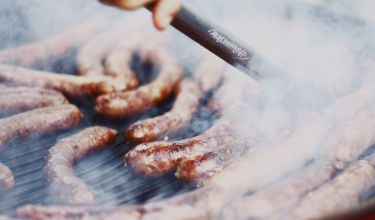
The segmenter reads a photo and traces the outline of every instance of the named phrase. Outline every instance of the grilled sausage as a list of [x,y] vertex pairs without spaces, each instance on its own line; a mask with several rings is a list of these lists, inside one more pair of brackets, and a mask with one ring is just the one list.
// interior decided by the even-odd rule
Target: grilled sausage
[[6,144],[15,139],[28,137],[33,134],[43,134],[50,133],[55,131],[64,130],[72,127],[78,124],[81,120],[83,116],[79,109],[73,105],[59,105],[61,106],[56,106],[41,108],[22,113],[6,118],[0,119],[0,149],[4,147]]
[[107,210],[99,208],[83,206],[52,206],[28,205],[17,209],[17,216],[23,218],[28,218],[41,220],[44,219],[99,219],[171,219],[200,219],[215,218],[225,205],[227,205],[233,195],[233,194],[222,189],[211,187],[205,187],[165,200],[148,204],[134,205],[136,206],[122,205]]
[[[108,56],[111,51],[117,47],[118,42],[126,41],[130,40],[129,36],[133,36],[129,32],[135,33],[135,31],[140,32],[140,26],[147,26],[148,22],[144,22],[140,25],[140,20],[145,20],[143,15],[136,17],[132,17],[130,20],[128,17],[122,18],[116,21],[108,27],[92,38],[80,48],[77,55],[76,64],[78,70],[78,74],[88,76],[101,76],[108,75],[104,65]],[[137,20],[137,22],[132,22],[133,18]],[[130,88],[134,84],[129,83]],[[121,51],[126,54],[128,51]],[[121,63],[124,61],[118,61]]]
[[297,206],[292,212],[287,214],[288,217],[284,217],[279,219],[313,219],[320,218],[323,216],[345,211],[360,204],[360,195],[375,186],[375,168],[366,160],[360,160],[351,164],[341,173],[331,181],[328,182],[316,190],[309,193],[304,199],[299,202]]
[[181,129],[187,122],[191,120],[199,105],[199,102],[206,93],[214,89],[219,83],[223,76],[222,75],[225,69],[223,62],[219,62],[216,58],[209,57],[204,59],[198,66],[194,73],[194,78],[196,83],[191,80],[183,80],[178,89],[177,93],[177,97],[172,109],[168,112],[161,116],[135,123],[128,128],[126,134],[126,139],[134,144],[137,144],[157,140],[161,140],[165,137]]
[[214,150],[224,148],[234,140],[235,136],[230,131],[230,121],[223,120],[213,125],[213,126],[201,135],[183,140],[177,141],[164,141],[144,143],[137,146],[126,154],[125,159],[127,165],[131,166],[137,173],[145,175],[156,176],[162,175],[176,169],[179,161],[186,158],[192,158]]
[[0,65],[0,82],[7,84],[19,86],[23,86],[38,87],[52,89],[58,91],[71,98],[76,98],[88,96],[95,96],[101,94],[109,93],[117,91],[122,91],[124,87],[121,81],[108,78],[98,77],[82,77],[70,75],[58,74],[40,71],[32,70],[24,68],[6,65]]
[[[322,115],[313,114],[307,121],[302,121],[300,129],[295,129],[295,132],[284,143],[273,146],[269,146],[266,151],[259,151],[257,155],[253,155],[249,154],[246,159],[237,161],[218,174],[211,179],[214,183],[228,187],[243,187],[243,190],[254,190],[276,180],[281,177],[289,174],[297,167],[301,167],[308,162],[312,160],[319,151],[319,147],[323,138],[328,138],[327,134],[329,133],[332,123],[339,124],[352,118],[362,110],[369,107],[369,103],[371,103],[372,93],[368,92],[370,87],[366,86],[335,101],[332,105],[328,106],[322,111]],[[264,170],[260,173],[274,172],[273,176],[258,176],[259,168]],[[294,157],[290,158],[284,157],[283,152],[297,152]],[[257,169],[251,172],[246,176],[241,175],[243,169]],[[273,158],[274,163],[270,164],[266,163],[267,159]],[[371,135],[366,133],[366,142]],[[237,179],[236,183],[227,180]],[[362,148],[356,142],[356,147]],[[276,165],[279,163],[284,165],[282,166]],[[357,132],[353,132],[353,134],[358,135]],[[340,147],[341,143],[336,146]],[[357,139],[361,142],[361,139]]]
[[60,140],[50,149],[46,157],[46,161],[44,169],[52,192],[55,197],[69,204],[86,204],[93,203],[95,199],[93,194],[85,183],[81,179],[74,175],[72,168],[74,162],[79,160],[86,155],[95,150],[103,149],[113,142],[117,135],[117,131],[104,127],[94,126],[85,129],[75,134]]
[[103,63],[107,54],[111,50],[115,43],[118,39],[117,33],[112,33],[112,31],[101,33],[94,37],[85,44],[79,51],[76,60],[76,64],[78,71],[79,75],[90,76],[102,76],[106,75]]
[[203,155],[199,155],[194,158],[181,160],[178,165],[177,170],[175,174],[178,179],[185,182],[191,183],[197,186],[202,186],[206,180],[210,178],[214,175],[222,170],[228,165],[232,162],[244,155],[247,151],[251,144],[247,143],[241,143],[237,141],[233,141],[230,146],[219,150],[210,152]]
[[7,49],[0,51],[0,62],[6,63],[10,63],[20,65],[26,67],[30,67],[37,64],[40,64],[52,59],[57,58],[78,46],[90,37],[99,29],[104,26],[104,18],[96,16],[86,21],[74,28],[68,31],[53,37],[40,41],[27,44],[14,48]]
[[[259,95],[258,93],[254,93],[254,91],[258,92],[259,88],[251,79],[251,87],[241,87],[241,89],[234,89],[239,82],[236,80],[228,78],[224,85],[219,89],[220,93],[230,93],[223,96],[215,96],[214,98],[217,103],[220,117],[210,129],[198,136],[179,141],[165,141],[141,144],[137,146],[125,156],[125,161],[138,173],[145,175],[161,175],[176,169],[178,163],[183,159],[190,160],[197,158],[202,157],[207,153],[231,147],[234,145],[234,140],[242,140],[243,138],[236,130],[240,125],[236,124],[230,110],[236,109],[234,103],[244,98],[244,94]],[[184,174],[180,173],[176,173],[183,178]],[[245,92],[243,88],[245,88],[251,92]],[[250,143],[245,143],[245,146],[249,146]]]
[[223,80],[227,65],[222,60],[218,58],[214,55],[213,55],[209,53],[205,54],[202,62],[198,64],[197,68],[195,70],[193,75],[194,79],[198,82],[200,87],[202,91],[207,92],[209,92],[216,88],[220,83]]
[[193,115],[197,110],[199,105],[200,98],[202,98],[203,93],[195,82],[188,80],[184,80],[180,85],[178,92],[177,97],[172,109],[168,112],[160,116],[153,118],[144,120],[131,125],[126,132],[126,140],[132,142],[133,144],[137,144],[156,140],[160,140],[169,135],[173,134],[182,128],[192,119]]
[[2,163],[0,163],[0,191],[4,189],[8,189],[13,188],[14,184],[14,178],[12,173],[10,169]]
[[67,104],[68,102],[64,96],[60,93],[56,91],[47,89],[40,88],[24,87],[4,87],[0,89],[0,116],[5,116],[38,108],[52,106]]
[[270,186],[250,196],[238,199],[234,202],[226,209],[224,218],[232,218],[251,219],[258,219],[263,218],[267,219],[282,218],[284,212],[295,205],[310,191],[315,189],[325,182],[329,181],[334,174],[344,168],[349,164],[354,161],[370,147],[375,143],[375,111],[368,110],[364,110],[358,113],[355,117],[345,122],[333,134],[329,136],[327,141],[323,144],[319,159],[314,163],[306,168],[302,168],[301,170],[285,179]]
[[118,42],[115,47],[108,55],[105,61],[105,65],[106,73],[111,76],[117,78],[124,78],[125,81],[128,82],[129,88],[134,88],[138,86],[138,80],[136,76],[136,73],[132,70],[131,66],[131,62],[133,58],[133,54],[142,53],[142,51],[137,51],[141,49],[146,46],[144,45],[150,44],[144,36],[140,34],[135,34],[128,37]]
[[96,112],[104,116],[111,118],[122,118],[132,116],[148,109],[167,100],[175,90],[179,83],[183,75],[183,71],[182,67],[178,62],[173,55],[161,48],[146,47],[141,49],[140,55],[143,60],[148,60],[159,68],[159,74],[155,80],[148,84],[127,92],[115,93],[99,96],[96,101]]

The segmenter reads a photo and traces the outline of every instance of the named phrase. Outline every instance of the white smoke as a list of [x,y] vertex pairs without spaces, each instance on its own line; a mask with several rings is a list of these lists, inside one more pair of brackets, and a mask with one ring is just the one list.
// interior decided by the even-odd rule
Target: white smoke
[[[370,88],[375,81],[373,76],[375,69],[375,46],[373,42],[375,34],[375,16],[373,12],[375,2],[370,0],[349,1],[351,0],[290,0],[286,1],[272,0],[228,0],[212,1],[193,0],[189,1],[201,13],[224,26],[252,47],[255,51],[280,70],[275,75],[288,76],[282,82],[264,81],[258,83],[264,99],[260,108],[248,97],[239,100],[233,108],[227,109],[237,123],[239,133],[244,136],[254,130],[262,134],[257,145],[253,146],[243,160],[229,167],[227,171],[219,174],[214,180],[216,184],[243,192],[254,191],[278,181],[318,159],[326,141],[344,122],[352,118],[361,110],[372,107],[375,91],[367,90],[367,95],[355,97],[358,102],[348,102],[335,107],[336,101],[363,86]],[[101,5],[94,0],[46,1],[23,1],[19,0],[14,3],[17,7],[22,7],[29,32],[36,39],[51,35],[69,27],[88,16],[99,12],[115,18],[120,12]],[[193,42],[183,40],[183,36],[172,29],[167,30],[181,40],[171,47],[180,52],[178,55],[189,69],[191,61],[196,59],[196,50],[190,49],[196,46]],[[226,77],[237,79],[240,86],[253,88],[255,82],[232,69]],[[304,6],[304,4],[323,8],[341,15],[336,18]],[[133,12],[123,12],[131,17]]]

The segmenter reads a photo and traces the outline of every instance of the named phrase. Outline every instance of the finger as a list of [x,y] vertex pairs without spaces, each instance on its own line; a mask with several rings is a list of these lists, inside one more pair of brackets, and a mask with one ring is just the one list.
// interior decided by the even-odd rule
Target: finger
[[164,29],[170,24],[177,13],[181,8],[182,6],[182,0],[162,0],[157,3],[157,4],[153,10],[153,18],[155,26],[160,30]]
[[116,6],[125,9],[135,9],[145,5],[146,4],[150,3],[156,0],[98,0],[101,2],[105,4]]

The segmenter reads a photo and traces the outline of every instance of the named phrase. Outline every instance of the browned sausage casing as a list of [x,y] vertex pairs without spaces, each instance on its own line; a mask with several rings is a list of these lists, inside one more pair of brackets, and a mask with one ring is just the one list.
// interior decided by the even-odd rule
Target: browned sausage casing
[[162,139],[167,136],[176,132],[189,122],[198,108],[200,100],[203,94],[199,87],[195,82],[188,80],[184,80],[180,85],[178,92],[177,97],[172,109],[168,112],[160,116],[153,118],[144,120],[131,125],[127,130],[126,135],[126,140],[136,144],[158,140]]
[[85,129],[77,133],[59,140],[49,151],[45,161],[45,172],[47,176],[53,196],[69,204],[86,204],[93,203],[95,199],[93,194],[88,187],[79,177],[75,176],[72,167],[74,162],[79,160],[86,155],[95,150],[103,149],[113,142],[117,135],[117,131],[109,128],[97,126],[93,126]]
[[36,42],[31,43],[27,44],[14,48],[7,49],[0,51],[0,62],[10,63],[28,67],[45,62],[49,60],[57,58],[78,46],[90,37],[99,29],[104,26],[104,19],[98,16],[90,19],[86,21],[74,28],[66,32],[50,38]]
[[22,87],[4,87],[0,89],[0,116],[4,116],[38,108],[52,106],[67,104],[68,102],[64,96],[60,93],[56,91],[42,88]]
[[233,161],[239,158],[245,154],[249,146],[248,144],[241,143],[237,141],[233,141],[229,147],[215,151],[202,155],[198,155],[197,157],[190,159],[184,159],[179,162],[176,173],[175,174],[178,179],[185,182],[192,183],[199,186],[203,185],[205,181],[215,174],[223,169],[229,164]]
[[73,105],[61,105],[59,106],[47,107],[29,111],[24,113],[22,113],[9,117],[0,119],[0,149],[4,147],[6,144],[12,140],[20,138],[24,138],[32,134],[43,134],[50,133],[55,131],[64,130],[72,127],[78,124],[82,120],[83,116],[79,109]]
[[123,90],[124,88],[122,81],[112,79],[105,77],[84,77],[39,71],[7,65],[0,65],[0,82],[13,85],[20,86],[41,87],[56,90],[72,98],[75,98],[87,96],[94,96]]
[[148,84],[127,92],[115,93],[99,96],[96,101],[96,111],[103,116],[110,118],[122,118],[132,116],[157,105],[167,100],[172,94],[181,79],[183,75],[183,69],[182,67],[173,55],[161,48],[145,47],[140,53],[141,58],[144,60],[149,60],[158,67],[159,71],[157,78],[152,82]]
[[179,162],[183,159],[196,157],[215,150],[227,147],[234,139],[235,136],[230,132],[230,126],[229,122],[223,119],[218,122],[205,132],[198,136],[179,141],[163,141],[140,144],[126,154],[125,159],[127,165],[128,165],[138,173],[143,175],[158,176],[167,173],[176,169]]

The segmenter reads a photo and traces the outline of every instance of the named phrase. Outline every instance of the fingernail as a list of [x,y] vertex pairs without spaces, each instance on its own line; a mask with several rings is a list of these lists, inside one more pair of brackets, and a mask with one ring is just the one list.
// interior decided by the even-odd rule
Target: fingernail
[[160,28],[164,29],[165,28],[172,22],[173,18],[173,17],[170,16],[166,16],[162,18],[160,22]]

